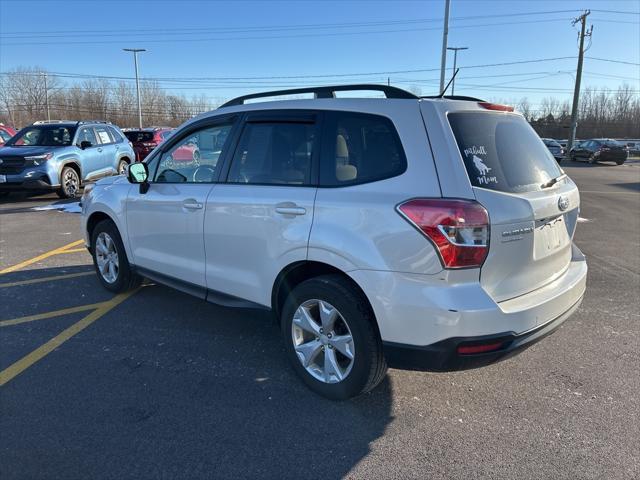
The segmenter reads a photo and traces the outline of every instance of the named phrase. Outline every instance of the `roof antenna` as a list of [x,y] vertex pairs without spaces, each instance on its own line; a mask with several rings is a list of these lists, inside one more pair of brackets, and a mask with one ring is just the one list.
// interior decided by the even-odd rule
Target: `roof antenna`
[[454,73],[452,77],[447,84],[443,90],[436,98],[443,98],[450,85],[451,85],[460,69],[461,68],[457,68]]

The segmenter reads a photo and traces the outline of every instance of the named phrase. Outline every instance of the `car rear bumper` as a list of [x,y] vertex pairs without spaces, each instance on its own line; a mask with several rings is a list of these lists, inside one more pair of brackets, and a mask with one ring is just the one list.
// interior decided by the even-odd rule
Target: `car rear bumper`
[[[575,312],[581,303],[583,296],[568,310],[558,317],[529,331],[518,334],[510,332],[474,337],[461,337],[449,338],[423,347],[387,342],[383,342],[384,354],[389,366],[394,368],[429,371],[451,371],[478,368],[512,357],[554,332]],[[458,352],[460,347],[488,346],[493,348],[499,346],[485,353],[466,354]]]
[[[481,286],[478,270],[444,271],[436,275],[413,275],[389,272],[354,271],[349,273],[366,293],[376,316],[381,337],[390,360],[404,365],[417,364],[414,368],[445,369],[468,368],[488,363],[513,353],[538,340],[555,329],[578,307],[586,289],[587,266],[585,258],[577,247],[572,245],[572,260],[561,276],[550,283],[527,294],[501,302],[495,302]],[[477,356],[466,355],[458,359],[457,346],[497,342],[503,340],[498,350]]]

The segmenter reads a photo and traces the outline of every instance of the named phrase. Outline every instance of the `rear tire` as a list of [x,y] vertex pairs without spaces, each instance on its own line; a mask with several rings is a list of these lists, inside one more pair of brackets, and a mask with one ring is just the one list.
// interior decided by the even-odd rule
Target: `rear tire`
[[621,165],[625,163],[626,160],[618,160],[620,161],[616,161],[617,166],[618,165]]
[[59,197],[65,199],[78,197],[80,189],[80,179],[76,170],[69,166],[67,166],[62,169],[60,180],[61,186],[56,192]]
[[281,314],[281,328],[287,354],[295,371],[309,388],[320,395],[333,400],[344,400],[372,390],[381,382],[385,375],[387,367],[383,354],[382,343],[376,327],[374,315],[365,297],[346,279],[339,275],[324,275],[303,282],[294,288],[286,300]]
[[102,220],[94,229],[91,235],[91,251],[96,272],[103,287],[110,291],[117,293],[128,291],[140,285],[142,277],[133,272],[127,258],[126,253],[121,237],[115,224],[110,220]]

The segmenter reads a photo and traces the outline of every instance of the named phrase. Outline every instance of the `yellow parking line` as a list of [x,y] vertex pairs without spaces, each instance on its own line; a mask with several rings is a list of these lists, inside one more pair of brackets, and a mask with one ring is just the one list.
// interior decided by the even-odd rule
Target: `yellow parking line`
[[50,251],[44,253],[40,255],[24,261],[15,265],[8,267],[0,271],[0,275],[12,272],[20,269],[42,260],[61,253],[64,253],[65,250],[70,248],[75,247],[83,243],[83,240],[79,240],[63,246]]
[[67,254],[72,253],[76,253],[83,252],[88,253],[88,250],[85,248],[78,248],[76,249],[71,249],[60,252],[61,253]]
[[76,323],[69,327],[46,343],[14,363],[4,370],[0,372],[0,386],[4,385],[18,375],[44,357],[60,346],[65,342],[103,316],[136,292],[138,289],[125,293],[119,294],[109,301],[105,302],[99,307]]
[[34,284],[43,282],[74,278],[96,274],[93,270],[89,271],[53,276],[43,277],[13,282],[4,283],[0,283],[0,288],[4,288],[11,287]]
[[21,317],[13,319],[0,321],[0,327],[4,327],[40,320],[71,314],[94,309],[104,306],[107,302],[101,302],[97,303],[67,308],[49,312]]

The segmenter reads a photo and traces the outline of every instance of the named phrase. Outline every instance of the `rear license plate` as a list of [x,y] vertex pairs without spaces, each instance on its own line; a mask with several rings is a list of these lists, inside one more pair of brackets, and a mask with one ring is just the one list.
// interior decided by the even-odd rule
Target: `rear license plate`
[[0,175],[0,183],[6,183],[6,175]]
[[545,224],[540,227],[541,231],[540,231],[542,243],[546,248],[547,251],[555,250],[563,245],[563,241],[567,234],[565,226],[564,227],[563,217],[559,217]]

